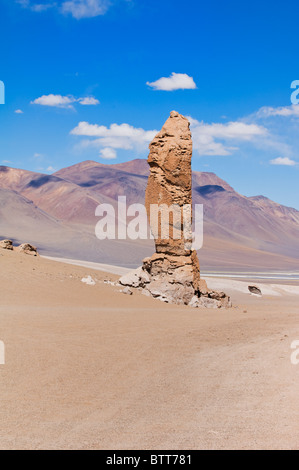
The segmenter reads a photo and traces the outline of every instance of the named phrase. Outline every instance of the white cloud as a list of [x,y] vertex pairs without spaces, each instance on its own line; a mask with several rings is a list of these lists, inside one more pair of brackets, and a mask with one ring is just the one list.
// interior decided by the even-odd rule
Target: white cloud
[[146,84],[156,90],[171,91],[182,89],[182,90],[187,89],[197,89],[196,85],[192,77],[191,77],[186,74],[176,73],[172,73],[170,77],[163,77],[154,82],[147,82]]
[[50,94],[48,95],[44,95],[38,98],[31,102],[31,104],[34,104],[44,106],[54,107],[65,108],[69,108],[67,109],[73,108],[72,104],[76,101],[74,97],[70,96],[66,96]]
[[275,116],[289,117],[296,116],[294,117],[299,117],[299,105],[290,105],[292,106],[280,107],[264,107],[260,108],[256,115],[259,118],[265,118]]
[[23,111],[20,109],[18,109],[13,112],[16,114],[23,114]]
[[[238,121],[225,124],[217,124],[219,123],[207,124],[196,120],[189,117],[193,140],[194,149],[201,155],[211,155],[224,156],[231,155],[234,151],[238,150],[238,144],[246,142],[256,142],[257,138],[268,136],[267,129],[256,124],[248,124]],[[70,133],[73,135],[90,138],[81,141],[81,147],[87,147],[104,148],[106,154],[106,149],[117,149],[132,150],[130,149],[144,150],[157,134],[156,130],[147,131],[141,128],[136,128],[128,124],[113,124],[109,127],[92,124],[82,121]]]
[[84,97],[86,98],[81,98],[78,100],[81,105],[89,106],[92,105],[98,105],[100,104],[99,100],[98,100],[93,97]]
[[55,107],[69,109],[74,109],[73,103],[79,102],[82,105],[97,105],[101,103],[93,97],[88,97],[78,98],[78,99],[70,95],[66,96],[50,94],[48,95],[44,95],[38,98],[30,103],[43,106]]
[[201,155],[211,155],[226,156],[232,154],[232,152],[239,149],[234,144],[241,142],[249,142],[254,140],[258,137],[267,135],[267,128],[254,124],[248,124],[239,121],[222,124],[216,123],[208,124],[201,122],[189,117],[189,122],[190,120],[194,149]]
[[107,160],[116,159],[117,155],[116,151],[114,149],[110,148],[103,148],[100,152],[101,159],[102,158]]
[[36,3],[31,0],[16,0],[21,6],[35,12],[42,12],[50,9],[51,8],[56,8],[60,13],[65,14],[70,14],[74,18],[79,19],[96,17],[105,14],[108,10],[111,3],[110,0],[66,0],[62,2],[58,2],[54,1],[46,3]]
[[43,158],[43,155],[38,153],[34,153],[33,157],[36,158]]
[[278,158],[271,160],[270,163],[272,165],[289,166],[294,166],[298,164],[299,163],[287,157],[278,157]]
[[69,1],[64,1],[61,6],[61,12],[65,14],[71,14],[74,18],[78,19],[95,17],[97,16],[104,15],[107,11],[111,3],[107,0],[71,0]]
[[53,167],[53,166],[49,166],[46,170],[46,172],[53,173],[54,173],[58,170]]
[[137,128],[125,123],[120,125],[116,124],[112,124],[109,128],[86,122],[80,122],[77,127],[70,131],[72,135],[91,137],[96,138],[93,140],[88,140],[83,143],[84,147],[90,145],[94,146],[124,149],[128,150],[133,148],[138,149],[142,149],[148,145],[157,133],[157,131],[146,131],[141,128]]

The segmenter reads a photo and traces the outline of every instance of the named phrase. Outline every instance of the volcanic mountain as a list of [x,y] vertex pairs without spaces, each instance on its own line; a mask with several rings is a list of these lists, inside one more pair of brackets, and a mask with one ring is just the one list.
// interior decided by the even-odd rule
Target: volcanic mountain
[[[44,254],[133,267],[141,264],[142,258],[151,254],[153,250],[153,241],[111,240],[100,241],[96,238],[94,230],[98,219],[95,215],[95,208],[102,203],[109,203],[116,206],[118,196],[126,196],[128,204],[143,203],[149,170],[146,160],[137,159],[129,162],[111,165],[102,164],[92,161],[86,161],[61,170],[52,175],[47,175],[6,167],[0,167],[0,237],[33,242],[39,247],[40,252]],[[261,270],[296,270],[299,265],[299,214],[297,210],[280,205],[262,196],[248,198],[238,193],[227,183],[213,173],[205,172],[193,172],[193,202],[204,206],[204,247],[198,252],[202,269],[248,271]]]

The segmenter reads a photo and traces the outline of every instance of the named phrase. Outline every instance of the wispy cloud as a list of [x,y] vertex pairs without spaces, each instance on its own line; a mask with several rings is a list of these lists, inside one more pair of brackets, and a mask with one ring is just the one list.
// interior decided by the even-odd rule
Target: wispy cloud
[[53,167],[54,166],[49,166],[46,170],[47,173],[53,173],[57,171],[58,170]]
[[267,149],[279,154],[292,161],[297,155],[297,151],[299,143],[299,134],[298,130],[299,120],[299,105],[290,105],[277,107],[265,106],[260,108],[259,110],[244,118],[243,121],[249,123],[261,124],[268,129],[268,134],[264,140],[262,139],[259,141],[261,150]]
[[20,109],[18,109],[13,112],[16,114],[24,114],[22,110]]
[[187,74],[177,73],[172,73],[170,77],[163,77],[153,82],[147,82],[146,84],[155,90],[170,91],[190,89],[196,89],[197,87],[192,77],[188,76]]
[[234,151],[238,150],[237,144],[241,142],[250,142],[255,140],[260,137],[267,135],[267,130],[265,127],[254,124],[247,124],[241,121],[231,122],[224,124],[216,123],[208,124],[201,122],[189,117],[189,122],[190,120],[194,148],[198,153],[200,155],[213,155],[224,156],[231,155]]
[[26,8],[32,10],[30,11],[38,12],[42,12],[48,10],[57,6],[57,2],[40,3],[36,3],[30,0],[16,0],[16,3],[20,4],[23,8]]
[[52,2],[43,3],[37,2],[33,0],[16,0],[16,2],[24,8],[28,9],[35,12],[43,12],[52,8],[54,8],[60,13],[66,15],[70,15],[74,18],[78,20],[84,18],[91,18],[103,15],[106,13],[111,5],[111,0],[65,0],[61,2],[51,1]]
[[264,107],[260,108],[256,114],[257,119],[258,118],[263,118],[280,116],[285,117],[299,117],[299,105],[289,105],[291,106],[279,107]]
[[97,17],[98,16],[103,15],[107,12],[110,5],[110,0],[69,0],[71,1],[66,1],[62,3],[61,8],[61,12],[65,14],[71,14],[74,18],[78,19],[87,18]]
[[82,105],[98,105],[100,102],[93,97],[76,98],[71,95],[66,96],[50,94],[48,95],[44,95],[30,102],[32,104],[51,107],[70,109],[74,109],[73,103],[79,102]]
[[288,166],[293,166],[298,165],[298,162],[295,161],[287,157],[278,157],[278,158],[271,160],[270,163],[271,165]]

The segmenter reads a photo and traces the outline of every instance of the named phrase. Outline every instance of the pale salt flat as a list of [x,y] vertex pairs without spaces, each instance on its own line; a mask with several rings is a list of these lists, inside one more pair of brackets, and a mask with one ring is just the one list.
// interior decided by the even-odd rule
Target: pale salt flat
[[[234,280],[227,278],[221,278],[220,275],[212,274],[216,277],[204,276],[202,277],[206,280],[210,289],[228,291],[235,291],[249,295],[248,287],[251,283],[243,281]],[[122,276],[133,270],[123,267],[91,262],[85,261],[43,256],[45,258],[50,260],[64,263],[88,268]],[[299,295],[299,286],[272,284],[265,284],[257,281],[253,284],[258,286],[261,290],[263,295],[275,296],[292,295]],[[249,278],[252,276],[252,273],[241,273]],[[236,277],[236,275],[232,275],[232,277]]]

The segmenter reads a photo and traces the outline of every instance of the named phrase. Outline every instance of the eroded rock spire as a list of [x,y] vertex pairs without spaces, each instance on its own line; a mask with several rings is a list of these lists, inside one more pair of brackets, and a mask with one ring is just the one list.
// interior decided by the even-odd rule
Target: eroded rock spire
[[166,302],[189,305],[195,307],[203,306],[212,307],[230,306],[230,299],[223,293],[217,293],[208,289],[205,281],[200,279],[200,268],[196,251],[192,250],[192,172],[191,168],[192,150],[192,140],[189,121],[177,112],[173,111],[161,130],[155,137],[149,146],[150,152],[148,159],[150,170],[146,192],[146,207],[151,229],[155,239],[156,253],[152,256],[143,260],[143,266],[120,279],[120,284],[142,289],[143,293],[147,294]]

